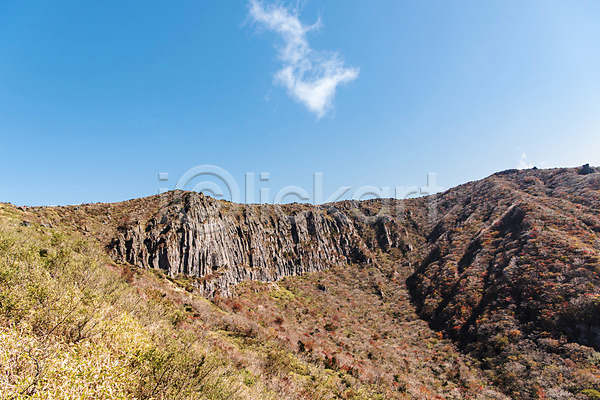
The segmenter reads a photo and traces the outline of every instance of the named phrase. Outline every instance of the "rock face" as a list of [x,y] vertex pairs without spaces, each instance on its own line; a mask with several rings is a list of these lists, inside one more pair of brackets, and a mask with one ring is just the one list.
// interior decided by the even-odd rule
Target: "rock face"
[[[194,192],[172,192],[162,196],[157,211],[143,219],[118,228],[117,233],[108,246],[111,255],[117,260],[146,268],[160,268],[172,275],[185,275],[202,278],[199,282],[199,288],[206,295],[228,295],[230,286],[246,280],[275,281],[284,277],[316,271],[338,264],[373,262],[372,248],[376,246],[385,249],[400,247],[407,249],[390,217],[353,216],[348,210],[352,202],[340,205],[345,212],[334,206],[284,205],[239,205],[215,200]],[[373,243],[367,243],[361,236],[366,230],[373,231],[374,237]]]

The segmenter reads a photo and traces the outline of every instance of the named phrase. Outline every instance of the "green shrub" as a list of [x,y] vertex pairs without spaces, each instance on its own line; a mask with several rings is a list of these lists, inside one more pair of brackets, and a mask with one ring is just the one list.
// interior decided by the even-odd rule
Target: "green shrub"
[[582,390],[580,393],[588,397],[588,399],[593,400],[600,400],[600,391],[593,389],[584,389],[586,390]]

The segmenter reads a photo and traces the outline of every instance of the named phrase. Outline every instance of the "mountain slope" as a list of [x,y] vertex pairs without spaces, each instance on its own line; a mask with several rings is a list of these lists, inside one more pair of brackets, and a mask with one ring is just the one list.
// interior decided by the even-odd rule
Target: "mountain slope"
[[[346,390],[337,391],[344,399],[361,387],[389,398],[470,398],[501,398],[488,384],[515,398],[596,398],[600,384],[600,173],[590,168],[507,171],[429,197],[400,201],[389,200],[347,201],[323,205],[237,205],[189,192],[174,192],[120,203],[26,209],[27,221],[49,227],[58,227],[88,238],[97,248],[104,248],[114,261],[142,276],[148,271],[166,271],[157,288],[171,301],[188,304],[192,313],[205,318],[188,296],[205,296],[241,324],[254,327],[276,342],[281,349],[315,368],[337,371],[347,382]],[[447,365],[460,365],[458,374],[447,366],[438,371],[431,361],[421,362],[409,353]],[[241,331],[242,346],[257,342],[255,333],[249,336]],[[418,314],[430,327],[410,328]],[[174,283],[190,294],[170,295]],[[279,286],[272,286],[246,281],[274,282],[282,280]],[[457,347],[464,353],[459,358],[455,353]]]
[[600,349],[600,218],[600,173],[580,175],[574,170],[511,171],[493,176],[484,181],[451,190],[435,200],[442,216],[428,235],[422,259],[408,283],[419,313],[433,328],[442,330],[484,362],[484,367],[495,370],[497,383],[514,396],[532,397],[549,387],[552,397],[570,396],[567,392],[577,393],[600,385],[597,372],[599,362],[596,351]]
[[[91,229],[106,226],[91,219],[77,218],[77,208],[69,214],[53,208],[31,210],[0,204],[0,398],[5,399],[237,399],[363,399],[428,398],[434,393],[449,393],[454,398],[471,398],[479,393],[481,398],[505,398],[494,391],[469,356],[460,354],[450,341],[440,341],[424,323],[416,324],[417,316],[407,311],[419,335],[406,351],[424,352],[436,358],[426,362],[417,359],[406,361],[406,368],[419,368],[420,374],[410,377],[410,370],[397,370],[392,384],[379,373],[344,368],[336,363],[311,356],[280,337],[273,328],[271,319],[266,323],[251,315],[243,315],[237,305],[217,295],[210,302],[193,288],[195,279],[169,276],[160,269],[143,269],[110,260],[103,244],[103,232],[90,233]],[[434,374],[437,360],[459,365],[450,383]],[[288,292],[272,287],[263,290],[273,302],[268,307],[281,305]],[[436,349],[422,348],[420,340],[426,340]]]

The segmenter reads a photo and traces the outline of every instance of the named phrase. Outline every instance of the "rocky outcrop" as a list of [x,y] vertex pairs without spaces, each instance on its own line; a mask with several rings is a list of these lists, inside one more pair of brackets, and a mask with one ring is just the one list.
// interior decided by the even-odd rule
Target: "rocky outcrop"
[[585,164],[579,169],[578,173],[581,175],[586,175],[590,174],[594,172],[594,170],[589,164]]
[[379,244],[386,249],[402,242],[396,232],[389,233],[390,219],[374,219],[353,217],[333,206],[283,205],[240,205],[215,200],[195,192],[171,192],[163,197],[155,213],[118,228],[115,236],[108,246],[111,255],[117,260],[130,263],[145,268],[160,268],[172,275],[184,275],[203,278],[197,281],[198,287],[205,295],[221,294],[228,295],[230,286],[246,280],[275,281],[284,277],[322,270],[336,264],[371,262],[373,258],[371,250],[358,233],[374,226]]

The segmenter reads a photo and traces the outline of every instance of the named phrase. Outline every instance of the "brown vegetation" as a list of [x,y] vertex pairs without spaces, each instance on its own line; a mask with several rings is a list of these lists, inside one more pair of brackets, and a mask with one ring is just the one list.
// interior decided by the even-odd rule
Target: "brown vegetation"
[[[600,173],[587,169],[507,171],[430,197],[403,201],[348,201],[316,207],[305,205],[247,207],[181,192],[121,203],[24,209],[2,204],[0,212],[0,393],[6,398],[402,399],[518,398],[523,399],[600,399]],[[109,259],[106,251],[118,236],[121,243],[134,238],[147,247],[132,257],[142,265],[149,249],[163,249],[165,237],[170,237],[172,259],[188,228],[207,215],[218,220],[229,236],[210,235],[219,248],[204,248],[203,260],[244,260],[240,265],[218,265],[197,276],[176,275],[154,255],[159,268],[149,269]],[[246,282],[233,286],[243,277],[256,277],[269,282]],[[190,212],[189,206],[205,207],[210,213]],[[207,288],[213,290],[214,297],[203,297]],[[227,237],[235,238],[235,243],[220,243]],[[173,226],[168,219],[182,218]]]

